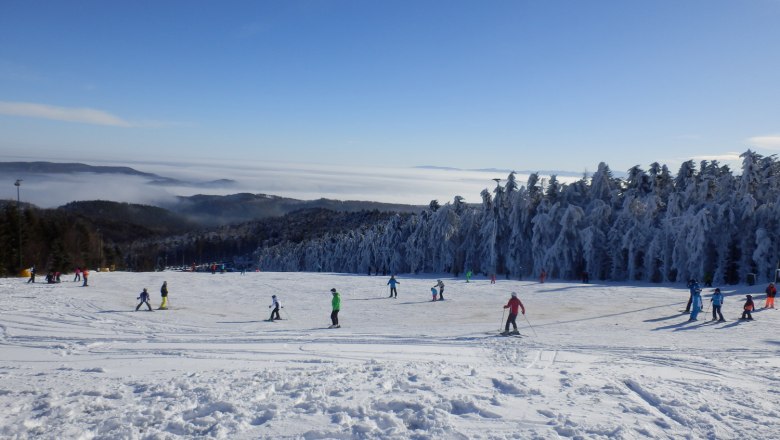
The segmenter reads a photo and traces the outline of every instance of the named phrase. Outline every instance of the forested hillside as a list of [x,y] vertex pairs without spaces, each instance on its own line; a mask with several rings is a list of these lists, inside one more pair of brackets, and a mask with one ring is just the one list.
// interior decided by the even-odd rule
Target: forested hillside
[[371,267],[385,268],[393,272],[475,272],[504,274],[513,277],[537,277],[543,270],[553,278],[578,279],[586,271],[593,280],[681,281],[692,277],[720,283],[743,282],[751,272],[761,280],[774,279],[780,243],[780,165],[774,156],[764,157],[749,150],[741,155],[743,162],[740,176],[716,161],[684,162],[675,176],[665,166],[654,162],[647,170],[633,166],[625,179],[615,178],[604,162],[593,175],[570,184],[560,184],[554,176],[546,183],[533,174],[523,187],[516,183],[514,173],[492,191],[483,190],[479,206],[467,206],[461,196],[442,206],[432,202],[431,209],[419,215],[398,216],[366,229],[258,248],[255,254],[263,267],[270,270],[303,271],[365,272]]
[[283,216],[195,231],[163,238],[152,238],[144,240],[137,240],[126,247],[127,260],[128,267],[138,270],[150,270],[163,265],[171,266],[175,265],[188,266],[193,263],[200,264],[212,262],[233,262],[238,266],[257,267],[257,261],[251,256],[258,247],[272,247],[282,244],[300,243],[310,239],[339,234],[357,230],[364,230],[397,215],[405,218],[410,214],[397,214],[375,210],[354,212],[341,212],[315,208],[296,211]]
[[[123,260],[119,247],[110,240],[105,238],[102,231],[87,218],[60,210],[52,209],[41,209],[28,205],[23,205],[20,213],[15,203],[0,202],[0,214],[3,218],[0,222],[0,275],[5,276],[18,274],[20,266],[24,268],[35,266],[40,273],[51,270],[65,272],[71,271],[76,267],[96,268],[122,264]],[[21,232],[21,247],[19,238]]]

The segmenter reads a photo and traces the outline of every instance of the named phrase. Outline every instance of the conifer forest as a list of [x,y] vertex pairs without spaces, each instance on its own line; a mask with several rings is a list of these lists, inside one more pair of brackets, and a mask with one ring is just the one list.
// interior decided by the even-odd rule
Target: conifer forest
[[460,195],[443,205],[434,200],[426,211],[413,215],[398,215],[377,224],[338,234],[329,234],[296,243],[286,242],[256,250],[256,257],[263,270],[344,272],[349,273],[450,273],[456,275],[468,272],[516,279],[538,277],[543,271],[551,278],[576,280],[587,274],[590,280],[680,282],[693,278],[719,284],[774,280],[780,242],[780,164],[775,156],[765,157],[749,150],[743,154],[740,174],[715,161],[684,162],[674,176],[664,164],[652,163],[647,170],[635,165],[623,178],[617,178],[603,161],[592,175],[565,185],[552,176],[547,181],[532,173],[523,186],[512,172],[492,190],[482,190],[480,203],[469,203]]

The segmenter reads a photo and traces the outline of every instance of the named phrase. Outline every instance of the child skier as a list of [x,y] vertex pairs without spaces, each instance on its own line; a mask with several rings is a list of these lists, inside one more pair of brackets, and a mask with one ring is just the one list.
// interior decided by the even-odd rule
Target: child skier
[[279,310],[281,307],[281,305],[276,295],[272,295],[272,305],[269,306],[269,308],[273,307],[273,308],[269,321],[280,320],[281,320],[280,313],[279,315]]
[[333,296],[332,299],[332,311],[331,315],[332,325],[328,328],[340,328],[338,321],[338,314],[340,310],[341,299],[339,294],[335,288],[331,288],[331,292]]
[[442,280],[437,280],[437,284],[433,288],[438,287],[439,289],[439,296],[438,300],[444,300],[443,295],[444,288],[444,284]]
[[694,291],[692,291],[692,298],[691,313],[689,321],[697,321],[697,317],[702,308],[701,288]]
[[435,286],[431,288],[432,300],[430,301],[436,301],[437,299],[437,291]]
[[723,304],[724,297],[719,288],[716,288],[713,294],[711,299],[712,305],[712,321],[716,321],[718,315],[719,317],[718,322],[722,322],[725,321],[721,312],[721,308]]
[[140,307],[144,304],[148,307],[148,311],[152,311],[152,309],[149,303],[149,300],[150,296],[145,287],[140,294],[140,296],[136,298],[141,301],[137,306],[135,310],[136,311],[138,311]]
[[159,308],[161,310],[167,310],[168,306],[167,302],[168,296],[167,281],[164,281],[164,282],[160,289],[162,300],[161,304]]
[[764,308],[775,308],[774,305],[774,299],[776,295],[777,291],[776,287],[775,287],[774,283],[770,283],[766,289],[766,299],[765,303]]
[[391,275],[391,277],[387,284],[388,285],[390,285],[390,298],[397,298],[397,290],[396,285],[401,283],[396,280],[394,275]]
[[[511,297],[507,304],[502,307],[505,309],[509,308],[510,312],[505,326],[505,330],[501,335],[519,334],[518,328],[516,322],[516,318],[518,314],[518,307],[525,315],[525,310],[523,304],[518,298],[516,292],[512,292]],[[514,331],[510,333],[509,328],[510,324],[512,324]]]
[[[723,314],[720,310],[723,305],[723,295],[718,287],[713,294],[710,300],[712,303],[712,320],[720,322],[726,321],[723,318]],[[720,316],[720,319],[717,317]]]
[[754,303],[752,299],[752,295],[747,295],[746,297],[746,301],[743,306],[743,313],[741,319],[746,320],[753,320],[752,316],[752,312],[755,308]]

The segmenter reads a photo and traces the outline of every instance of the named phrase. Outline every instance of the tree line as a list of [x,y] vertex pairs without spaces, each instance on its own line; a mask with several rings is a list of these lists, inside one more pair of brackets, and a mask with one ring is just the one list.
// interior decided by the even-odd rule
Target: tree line
[[342,233],[328,234],[295,243],[287,242],[258,248],[254,255],[266,270],[368,273],[372,268],[393,273],[461,273],[468,271],[512,277],[536,277],[543,271],[557,279],[578,279],[586,272],[591,279],[620,281],[677,282],[697,277],[723,285],[744,282],[750,275],[759,280],[774,280],[779,258],[776,250],[780,244],[780,164],[774,156],[763,156],[749,150],[741,155],[742,167],[739,175],[717,161],[684,162],[674,176],[664,164],[652,163],[646,170],[638,166],[631,167],[625,178],[617,178],[603,161],[594,173],[572,183],[562,183],[553,175],[547,182],[534,173],[522,187],[513,172],[492,190],[483,190],[478,204],[467,204],[461,195],[443,205],[433,200],[428,209],[419,214],[393,217],[383,222]]

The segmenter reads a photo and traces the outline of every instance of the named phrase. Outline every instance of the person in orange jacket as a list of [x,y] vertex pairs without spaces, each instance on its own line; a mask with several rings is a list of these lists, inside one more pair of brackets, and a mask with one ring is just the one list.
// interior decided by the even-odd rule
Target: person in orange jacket
[[88,280],[89,272],[87,268],[85,266],[82,270],[82,272],[83,282],[82,287],[88,286]]
[[745,304],[743,306],[743,313],[741,319],[746,320],[753,320],[752,316],[752,312],[755,308],[754,303],[752,297],[752,295],[747,295]]
[[[504,335],[511,334],[519,334],[518,329],[516,322],[516,318],[518,314],[518,309],[520,309],[524,315],[525,311],[523,304],[518,298],[516,292],[512,292],[511,297],[507,304],[502,307],[505,309],[509,309],[510,313],[506,323],[505,330],[502,334]],[[514,327],[514,331],[510,334],[509,327],[511,323]]]
[[777,290],[774,284],[775,283],[769,283],[768,287],[766,289],[766,299],[765,303],[764,308],[775,308],[774,305],[774,299],[777,292]]

